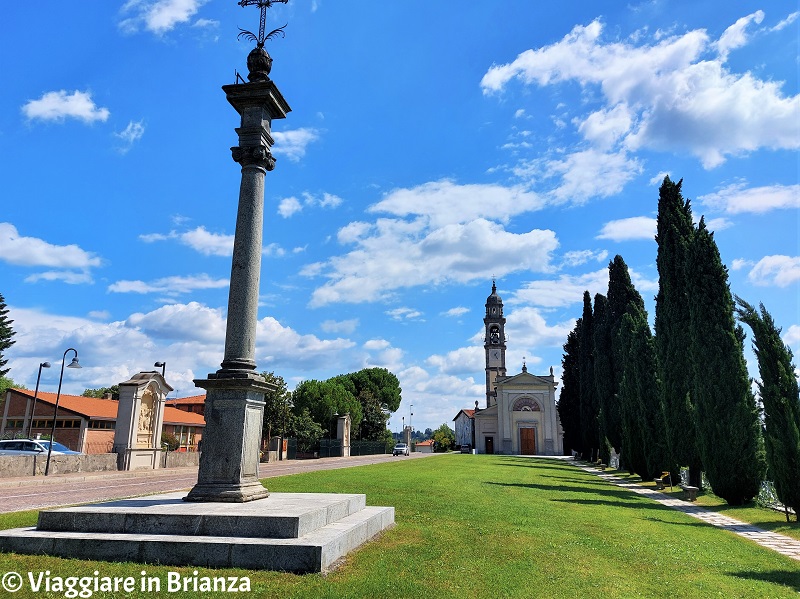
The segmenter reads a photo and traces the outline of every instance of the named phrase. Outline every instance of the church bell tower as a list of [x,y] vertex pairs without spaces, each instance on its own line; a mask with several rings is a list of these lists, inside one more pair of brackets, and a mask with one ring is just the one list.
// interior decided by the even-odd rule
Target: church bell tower
[[486,371],[486,408],[497,404],[496,389],[497,378],[506,376],[506,339],[504,329],[506,321],[503,315],[503,305],[502,300],[497,294],[495,281],[493,279],[492,292],[486,302],[486,313],[484,318],[485,330],[485,338],[484,342]]

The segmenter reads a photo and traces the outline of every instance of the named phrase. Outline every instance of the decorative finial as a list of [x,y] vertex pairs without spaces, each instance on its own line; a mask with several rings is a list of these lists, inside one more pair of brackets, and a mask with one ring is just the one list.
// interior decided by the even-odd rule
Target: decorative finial
[[527,372],[526,359],[523,355],[523,361],[522,372],[525,373]]
[[551,377],[554,376],[554,370],[553,366],[550,366],[549,372]]
[[237,3],[243,7],[254,5],[258,6],[260,10],[260,20],[258,34],[239,28],[240,32],[237,37],[239,39],[244,38],[257,43],[255,48],[248,54],[247,63],[249,71],[248,78],[249,82],[262,81],[269,81],[269,75],[273,60],[264,47],[264,41],[278,36],[285,37],[284,26],[277,28],[265,35],[266,11],[275,3],[287,4],[288,0],[241,0]]

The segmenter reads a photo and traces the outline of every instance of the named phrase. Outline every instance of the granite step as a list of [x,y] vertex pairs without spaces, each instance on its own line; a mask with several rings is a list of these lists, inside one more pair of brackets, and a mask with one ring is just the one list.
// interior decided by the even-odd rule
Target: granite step
[[37,531],[125,534],[145,534],[156,532],[167,535],[240,537],[249,538],[298,538],[359,511],[366,507],[366,497],[362,494],[273,493],[268,498],[239,504],[186,502],[182,499],[185,493],[177,492],[89,505],[42,511],[39,515]]

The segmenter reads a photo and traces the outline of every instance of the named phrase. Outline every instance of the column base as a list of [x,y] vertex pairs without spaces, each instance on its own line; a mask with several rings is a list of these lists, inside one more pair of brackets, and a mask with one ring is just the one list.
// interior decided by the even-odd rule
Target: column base
[[269,492],[260,482],[235,484],[211,483],[202,483],[198,482],[191,490],[188,495],[183,498],[184,501],[195,502],[211,502],[242,503],[265,498],[269,496]]

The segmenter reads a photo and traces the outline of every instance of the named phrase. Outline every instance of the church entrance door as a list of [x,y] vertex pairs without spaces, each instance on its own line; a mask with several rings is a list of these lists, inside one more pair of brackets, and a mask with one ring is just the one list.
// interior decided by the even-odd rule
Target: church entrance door
[[536,444],[535,435],[536,429],[532,428],[520,428],[520,435],[521,455],[536,455]]
[[494,453],[493,446],[493,437],[486,437],[485,440],[485,450],[487,454],[492,454]]

